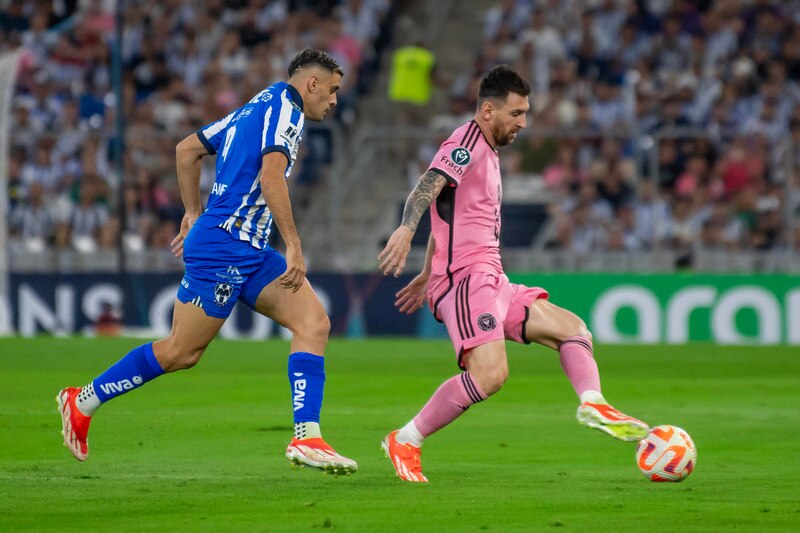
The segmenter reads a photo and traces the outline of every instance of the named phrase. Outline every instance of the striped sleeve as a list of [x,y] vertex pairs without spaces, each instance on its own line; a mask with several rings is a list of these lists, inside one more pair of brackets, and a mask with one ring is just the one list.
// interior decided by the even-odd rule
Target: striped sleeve
[[455,165],[451,159],[451,153],[459,146],[455,143],[449,140],[441,145],[436,155],[430,165],[428,171],[433,172],[445,177],[450,187],[457,187],[460,183],[463,173],[463,169]]
[[228,125],[233,118],[236,112],[234,111],[229,114],[224,118],[209,124],[197,131],[197,136],[209,152],[210,155],[216,154],[225,136],[225,133]]
[[297,107],[290,102],[287,91],[283,91],[278,99],[274,99],[265,107],[264,122],[262,134],[261,152],[262,156],[271,152],[279,151],[285,154],[288,160],[292,161],[292,155],[296,153],[295,146],[299,141],[301,126],[300,122],[302,114]]
[[477,123],[473,120],[465,126],[458,129],[443,143],[429,166],[429,170],[444,176],[448,181],[449,186],[456,187],[460,184],[471,162],[478,140],[482,134]]

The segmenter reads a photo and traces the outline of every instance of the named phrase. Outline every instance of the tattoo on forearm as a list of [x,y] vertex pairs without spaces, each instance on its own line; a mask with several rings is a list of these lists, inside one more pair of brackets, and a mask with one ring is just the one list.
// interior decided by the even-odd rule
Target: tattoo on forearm
[[415,232],[423,215],[438,195],[446,183],[446,178],[440,174],[432,171],[427,171],[420,179],[417,185],[408,198],[405,205],[402,220],[402,224]]

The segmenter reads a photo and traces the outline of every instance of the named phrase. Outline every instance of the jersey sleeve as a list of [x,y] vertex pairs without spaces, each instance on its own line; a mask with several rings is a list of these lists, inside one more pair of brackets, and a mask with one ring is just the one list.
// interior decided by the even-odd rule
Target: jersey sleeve
[[225,117],[217,121],[211,123],[203,127],[196,132],[199,139],[206,148],[210,155],[216,154],[225,136],[228,125],[235,115],[235,111],[229,114]]
[[471,161],[472,155],[468,150],[450,138],[442,144],[433,159],[428,169],[443,176],[447,179],[449,186],[456,187],[460,184]]
[[274,99],[266,106],[262,134],[261,152],[262,156],[268,153],[278,151],[283,153],[290,162],[296,152],[300,137],[302,127],[300,123],[301,113],[298,108],[289,101],[286,92],[282,92],[280,98]]

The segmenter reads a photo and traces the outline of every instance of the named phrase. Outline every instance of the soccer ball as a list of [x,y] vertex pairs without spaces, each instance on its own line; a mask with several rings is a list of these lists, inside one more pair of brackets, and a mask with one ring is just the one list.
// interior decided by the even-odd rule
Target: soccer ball
[[656,482],[679,482],[688,477],[695,467],[697,456],[696,448],[688,433],[679,427],[668,425],[661,425],[651,429],[648,435],[639,442],[636,454],[637,464],[642,473],[650,480]]

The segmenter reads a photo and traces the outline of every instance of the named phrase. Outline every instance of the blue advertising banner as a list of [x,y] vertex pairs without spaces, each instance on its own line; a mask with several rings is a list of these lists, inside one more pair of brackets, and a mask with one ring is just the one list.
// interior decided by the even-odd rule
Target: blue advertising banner
[[[109,274],[15,274],[11,276],[10,322],[17,333],[26,336],[41,334],[69,334],[92,333],[93,327],[109,309],[117,312],[127,331],[156,336],[166,334],[170,328],[174,301],[181,275],[171,274],[130,274],[123,277]],[[394,307],[394,294],[410,280],[410,275],[396,278],[373,274],[310,274],[309,279],[331,318],[332,334],[358,337],[369,335],[392,335],[447,336],[444,328],[425,311],[409,316],[399,313]],[[221,333],[224,337],[262,339],[289,334],[276,324],[239,303]]]
[[[511,281],[548,288],[553,302],[576,313],[587,322],[597,341],[610,343],[671,344],[700,341],[728,344],[800,344],[800,277],[784,275],[708,275],[532,274],[510,274]],[[116,311],[124,328],[123,333],[154,337],[168,334],[180,275],[173,274],[132,274],[123,277],[105,274],[35,274],[11,276],[11,309],[6,312],[15,331],[24,336],[40,334],[94,334],[97,323],[110,312]],[[427,308],[409,316],[400,313],[394,308],[395,293],[411,280],[411,276],[385,277],[380,274],[320,274],[308,275],[331,320],[332,334],[352,337],[385,336],[447,337],[444,327],[435,321]],[[221,332],[222,337],[261,339],[289,335],[282,328],[239,303]]]

